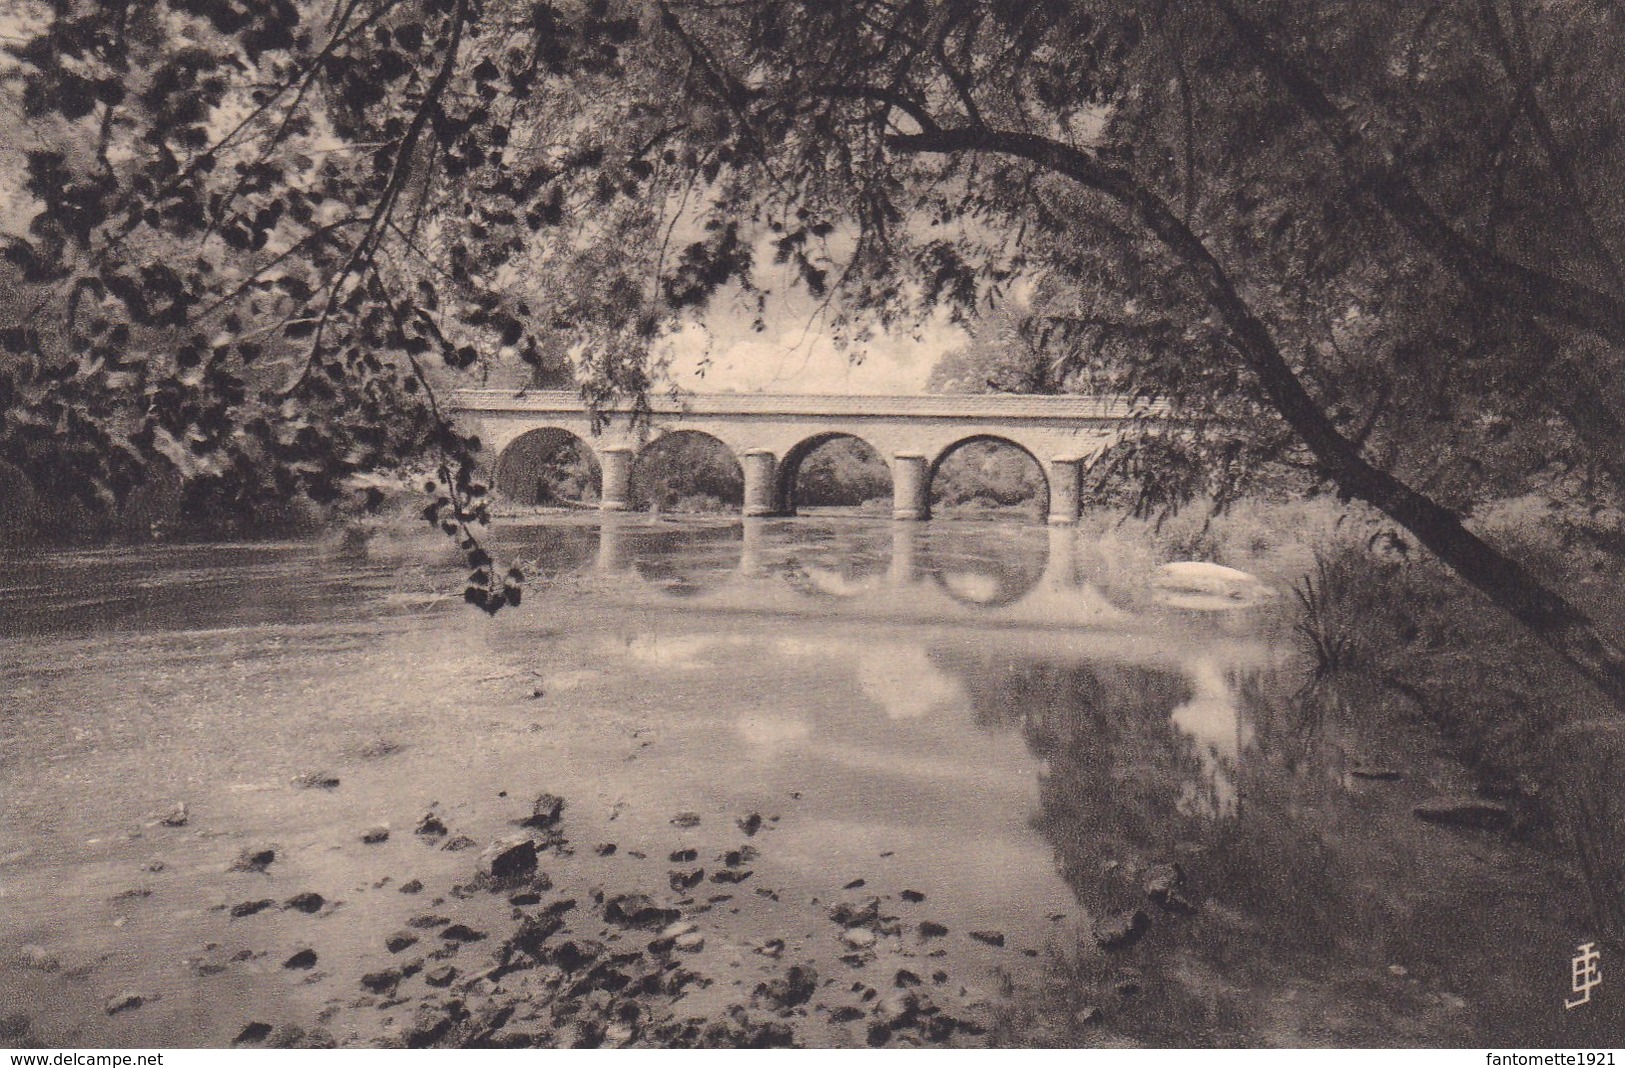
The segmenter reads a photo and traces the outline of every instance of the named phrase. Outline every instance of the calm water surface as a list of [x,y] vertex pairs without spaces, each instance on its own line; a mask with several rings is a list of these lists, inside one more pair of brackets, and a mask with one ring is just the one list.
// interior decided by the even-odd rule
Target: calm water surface
[[[715,902],[706,958],[731,979],[693,997],[695,1011],[718,1011],[754,983],[758,946],[774,938],[840,981],[887,965],[843,963],[821,912],[832,902],[872,895],[950,932],[897,952],[943,966],[1007,1041],[1285,1044],[1576,1044],[1619,1024],[1617,1001],[1583,1019],[1560,1008],[1569,954],[1586,921],[1566,875],[1507,842],[1417,825],[1408,806],[1429,791],[1460,786],[1430,742],[1292,720],[1294,660],[1281,600],[1242,610],[1160,603],[1137,568],[1064,530],[996,523],[909,524],[836,518],[718,523],[625,519],[607,524],[569,519],[508,527],[496,540],[536,575],[522,608],[488,619],[460,604],[456,560],[434,542],[378,544],[364,554],[311,544],[147,548],[11,559],[0,627],[0,977],[39,1040],[126,1045],[224,1045],[249,1018],[327,1022],[340,1042],[373,1042],[389,1032],[388,1008],[354,1006],[355,978],[389,960],[378,940],[401,921],[400,883],[450,881],[471,857],[427,847],[410,830],[430,808],[477,846],[498,839],[540,790],[565,796],[577,877],[665,894],[669,852],[739,848],[750,813],[763,818],[751,880]],[[222,906],[316,890],[330,903],[321,915],[229,918]],[[1152,921],[1145,936],[1121,951],[1096,948],[1092,925],[1138,908]],[[1146,872],[1176,862],[1186,881],[1173,910],[1146,901]],[[239,849],[269,843],[279,857],[265,874],[228,871]],[[1404,766],[1402,781],[1372,783],[1345,775],[1356,758]],[[320,944],[322,966],[297,976],[277,966],[289,953]],[[103,1004],[126,990],[146,994],[142,1009],[108,1016]],[[336,790],[298,789],[290,780],[320,770],[341,780]],[[816,1041],[861,1043],[863,1035],[830,1023]],[[181,800],[189,807],[184,828],[157,822]],[[363,829],[389,826],[389,842],[363,845]]]

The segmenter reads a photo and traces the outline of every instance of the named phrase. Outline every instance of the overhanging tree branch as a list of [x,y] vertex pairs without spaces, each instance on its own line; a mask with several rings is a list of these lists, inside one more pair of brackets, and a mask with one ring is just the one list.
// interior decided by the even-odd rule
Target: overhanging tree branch
[[1342,434],[1292,370],[1269,329],[1245,301],[1213,253],[1158,196],[1124,170],[1106,164],[1075,148],[1031,134],[983,129],[954,129],[925,134],[891,136],[886,143],[895,151],[918,154],[990,153],[1026,160],[1118,202],[1130,212],[1186,270],[1207,303],[1219,314],[1227,329],[1226,340],[1252,372],[1274,411],[1292,428],[1343,491],[1371,504],[1406,527],[1445,563],[1572,664],[1625,711],[1625,651],[1600,636],[1593,621],[1521,565],[1466,529],[1457,515],[1365,460],[1357,446]]

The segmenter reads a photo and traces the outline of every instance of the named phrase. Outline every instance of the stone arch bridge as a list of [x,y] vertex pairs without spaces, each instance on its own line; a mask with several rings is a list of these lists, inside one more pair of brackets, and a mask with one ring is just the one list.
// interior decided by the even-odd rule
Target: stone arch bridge
[[639,452],[665,435],[686,431],[711,435],[734,453],[744,474],[744,513],[749,517],[793,514],[794,483],[801,461],[822,443],[844,435],[861,439],[887,461],[892,475],[894,518],[905,520],[929,519],[931,480],[939,465],[955,448],[975,440],[997,440],[1016,446],[1039,463],[1048,485],[1050,523],[1069,524],[1079,517],[1080,472],[1090,460],[1119,438],[1131,420],[1158,413],[1113,397],[1000,395],[904,395],[882,396],[748,394],[689,394],[676,398],[650,397],[650,418],[635,423],[623,412],[608,412],[609,424],[595,433],[591,411],[576,393],[551,391],[465,390],[456,392],[452,405],[500,466],[509,450],[525,435],[568,433],[588,445],[598,462],[601,480],[600,507],[608,512],[628,509],[633,465]]

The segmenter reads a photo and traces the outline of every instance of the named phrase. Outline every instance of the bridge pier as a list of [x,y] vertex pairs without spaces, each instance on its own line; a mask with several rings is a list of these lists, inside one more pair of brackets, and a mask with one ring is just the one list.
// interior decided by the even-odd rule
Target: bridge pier
[[923,521],[930,517],[928,490],[927,457],[916,453],[899,453],[894,458],[893,465],[894,519],[908,521]]
[[897,524],[893,526],[891,554],[887,575],[888,586],[906,588],[914,585],[922,579],[924,571],[919,558],[923,532],[922,528],[909,524]]
[[604,515],[600,524],[598,552],[594,562],[596,570],[605,574],[614,574],[627,570],[629,563],[629,549],[625,532],[626,517],[615,515]]
[[1052,525],[1069,525],[1077,522],[1080,511],[1080,479],[1083,460],[1075,458],[1058,458],[1048,461],[1046,474],[1049,487],[1048,522]]
[[632,474],[635,453],[629,446],[613,445],[598,449],[601,479],[600,510],[608,512],[626,511],[630,509]]
[[757,517],[746,516],[742,521],[741,556],[738,572],[741,576],[750,579],[761,578],[766,572],[762,552],[765,535],[765,519]]
[[776,515],[779,511],[776,482],[776,457],[770,450],[758,448],[746,451],[741,458],[744,478],[743,503],[744,515],[748,517],[760,517]]

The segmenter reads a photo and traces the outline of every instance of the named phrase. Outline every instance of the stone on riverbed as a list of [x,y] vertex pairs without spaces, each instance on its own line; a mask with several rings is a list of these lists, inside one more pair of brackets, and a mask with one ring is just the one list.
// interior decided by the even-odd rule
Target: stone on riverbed
[[1500,830],[1505,828],[1512,822],[1512,812],[1505,805],[1471,798],[1463,799],[1439,799],[1416,806],[1413,810],[1413,815],[1426,822],[1471,829]]
[[405,976],[399,968],[390,968],[363,975],[359,983],[366,989],[377,994],[388,994],[393,992]]
[[859,950],[871,948],[875,945],[876,937],[873,931],[864,927],[847,928],[842,932],[841,939],[848,947]]
[[691,889],[700,883],[704,879],[705,871],[702,867],[693,869],[678,869],[669,871],[669,885],[674,892],[681,893]]
[[791,966],[784,976],[758,985],[752,995],[752,1003],[766,1004],[779,1009],[789,1009],[802,1004],[811,999],[818,987],[818,973],[811,964]]
[[489,848],[481,858],[479,864],[480,872],[498,880],[510,880],[532,874],[537,869],[537,854],[535,841],[527,839],[501,841]]
[[252,847],[242,851],[238,859],[231,867],[231,871],[250,871],[263,872],[276,858],[275,850],[268,847]]
[[108,1015],[114,1015],[142,1007],[148,999],[145,995],[132,991],[124,991],[110,998],[106,1003],[105,1010]]
[[305,891],[290,897],[285,903],[286,908],[310,914],[318,912],[325,905],[325,899],[321,894],[311,891]]
[[564,799],[550,793],[544,792],[535,799],[530,816],[521,821],[521,825],[538,829],[550,829],[560,822],[565,804]]
[[1097,919],[1093,926],[1094,940],[1103,948],[1114,949],[1127,947],[1137,941],[1150,927],[1150,917],[1142,910],[1137,909],[1130,911],[1117,913]]
[[854,927],[867,925],[875,922],[879,919],[880,903],[878,898],[871,898],[861,905],[844,902],[831,906],[828,911],[831,920],[846,927]]
[[385,944],[387,949],[392,954],[401,952],[417,943],[419,939],[416,935],[406,931],[399,931],[386,937]]
[[233,1046],[248,1044],[256,1044],[262,1042],[271,1035],[273,1028],[268,1024],[256,1021],[246,1025],[232,1041]]
[[604,906],[604,920],[625,927],[653,929],[663,928],[680,918],[678,909],[661,907],[644,894],[628,894],[611,897]]
[[230,907],[229,914],[232,918],[241,918],[256,914],[274,905],[274,899],[259,899],[241,902]]

